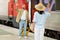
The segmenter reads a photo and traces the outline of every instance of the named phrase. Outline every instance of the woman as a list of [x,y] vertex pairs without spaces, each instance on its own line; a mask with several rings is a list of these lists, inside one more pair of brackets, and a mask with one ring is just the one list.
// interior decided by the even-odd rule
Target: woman
[[45,7],[46,8],[42,3],[38,3],[40,4],[35,5],[35,9],[37,10],[34,14],[33,25],[35,26],[32,26],[32,31],[34,31],[34,40],[43,40],[44,36],[44,28],[45,30],[44,26],[46,21],[48,17],[49,15],[50,17],[50,13],[47,11],[45,11]]
[[26,11],[26,7],[24,3],[21,10],[20,8],[17,16],[16,21],[18,24],[19,22],[19,38],[21,38],[22,34],[22,29],[24,26],[24,38],[27,38],[26,32],[27,22],[29,19],[29,15],[27,9]]

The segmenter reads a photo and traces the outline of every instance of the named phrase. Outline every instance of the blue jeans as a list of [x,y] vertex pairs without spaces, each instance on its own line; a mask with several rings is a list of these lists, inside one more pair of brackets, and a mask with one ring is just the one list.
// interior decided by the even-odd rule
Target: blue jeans
[[26,29],[27,25],[25,20],[21,20],[19,23],[19,36],[22,36],[22,29],[24,26],[24,36],[26,36]]

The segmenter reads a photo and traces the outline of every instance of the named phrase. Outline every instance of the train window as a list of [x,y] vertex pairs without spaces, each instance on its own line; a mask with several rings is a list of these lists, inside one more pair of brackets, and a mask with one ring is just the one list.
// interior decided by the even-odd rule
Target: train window
[[56,0],[56,10],[60,10],[60,0]]
[[47,8],[48,2],[50,5],[50,9],[51,11],[55,11],[56,9],[56,7],[55,0],[43,0],[42,2]]
[[37,1],[38,0],[34,0],[34,5],[38,4],[39,2],[39,0]]
[[44,2],[45,4],[49,2],[51,0],[44,0]]
[[50,0],[50,9],[51,11],[55,11],[56,9],[56,5],[55,1],[57,0]]

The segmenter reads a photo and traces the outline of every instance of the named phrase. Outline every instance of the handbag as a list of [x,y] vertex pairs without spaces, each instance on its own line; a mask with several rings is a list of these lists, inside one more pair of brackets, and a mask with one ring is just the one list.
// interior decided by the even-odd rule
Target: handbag
[[20,9],[16,18],[16,22],[19,23],[20,20],[22,15],[23,10]]
[[34,29],[35,23],[31,23],[30,28],[31,31],[34,32]]

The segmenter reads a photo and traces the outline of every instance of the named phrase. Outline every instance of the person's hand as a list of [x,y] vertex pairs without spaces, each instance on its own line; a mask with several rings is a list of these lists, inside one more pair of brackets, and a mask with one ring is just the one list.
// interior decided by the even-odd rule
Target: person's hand
[[34,32],[34,27],[30,27],[31,31]]
[[34,32],[34,28],[35,24],[33,23],[31,23],[30,28],[32,32]]

